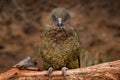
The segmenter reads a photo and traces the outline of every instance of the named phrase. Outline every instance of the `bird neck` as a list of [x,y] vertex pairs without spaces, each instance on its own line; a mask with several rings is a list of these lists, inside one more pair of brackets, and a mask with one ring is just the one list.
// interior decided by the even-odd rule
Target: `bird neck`
[[64,41],[73,36],[74,33],[73,32],[71,29],[67,29],[63,27],[63,28],[60,29],[56,27],[56,28],[53,27],[48,30],[47,31],[45,34],[46,38],[50,38],[48,39],[59,42]]

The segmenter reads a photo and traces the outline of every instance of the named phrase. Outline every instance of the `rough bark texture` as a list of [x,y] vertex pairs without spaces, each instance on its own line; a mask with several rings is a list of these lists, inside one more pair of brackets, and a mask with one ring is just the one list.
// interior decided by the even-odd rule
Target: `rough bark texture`
[[51,75],[50,77],[45,76],[45,75],[47,71],[34,71],[24,70],[20,70],[16,68],[12,68],[9,70],[5,72],[0,74],[0,80],[65,80],[63,79],[68,80],[120,80],[120,60],[116,61],[110,62],[105,63],[92,66],[88,67],[75,69],[71,69],[66,72],[67,74],[67,76],[65,78],[61,76],[61,71],[54,71]]

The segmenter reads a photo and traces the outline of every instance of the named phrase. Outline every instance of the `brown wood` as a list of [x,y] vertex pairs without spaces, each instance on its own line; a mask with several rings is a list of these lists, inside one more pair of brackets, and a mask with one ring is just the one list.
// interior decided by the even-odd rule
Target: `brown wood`
[[96,65],[88,67],[83,68],[71,69],[67,70],[66,74],[67,72],[67,75],[65,79],[62,75],[61,77],[61,71],[57,70],[59,71],[54,71],[51,75],[50,77],[45,76],[47,72],[48,71],[36,71],[24,70],[20,70],[17,68],[12,68],[9,70],[5,72],[0,74],[0,80],[49,80],[47,79],[52,80],[60,80],[64,79],[69,80],[120,80],[120,60],[116,60],[118,61],[109,62]]

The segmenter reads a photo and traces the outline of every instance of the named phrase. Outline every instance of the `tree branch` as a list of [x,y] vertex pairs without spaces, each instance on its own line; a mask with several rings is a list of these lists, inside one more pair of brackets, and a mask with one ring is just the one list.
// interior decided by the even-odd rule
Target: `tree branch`
[[[66,74],[67,72],[66,80],[120,80],[120,60],[117,61],[109,62],[96,65],[88,67],[75,69],[71,69],[67,70]],[[54,71],[51,75],[50,77],[45,76],[47,72],[48,71],[36,71],[24,70],[20,70],[17,68],[11,68],[11,69],[5,72],[0,74],[0,80],[42,80],[40,79],[45,80],[61,80],[65,78],[62,75],[61,77],[62,72],[60,71]]]

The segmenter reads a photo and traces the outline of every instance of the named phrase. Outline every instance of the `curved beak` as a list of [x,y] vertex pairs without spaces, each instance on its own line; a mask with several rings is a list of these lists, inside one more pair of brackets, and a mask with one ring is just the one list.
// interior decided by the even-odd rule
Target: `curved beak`
[[62,27],[63,25],[62,18],[58,18],[58,22],[57,23],[58,27]]

